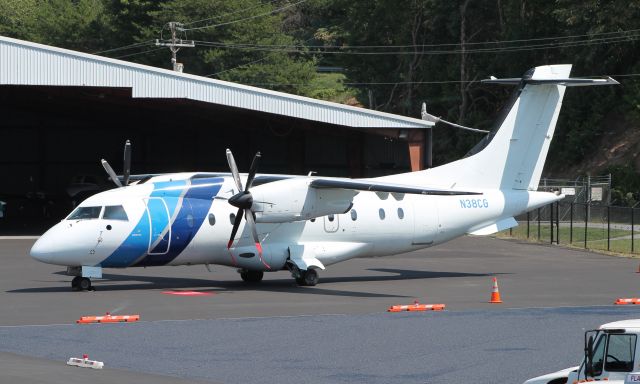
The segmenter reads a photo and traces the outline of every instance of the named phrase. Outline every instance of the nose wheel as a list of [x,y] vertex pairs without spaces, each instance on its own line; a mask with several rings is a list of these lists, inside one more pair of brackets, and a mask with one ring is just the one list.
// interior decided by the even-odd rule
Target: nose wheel
[[239,272],[243,281],[249,283],[256,283],[260,282],[263,278],[263,273],[264,272],[260,271],[240,270]]
[[73,290],[76,291],[90,291],[95,289],[92,286],[91,281],[90,279],[86,277],[77,276],[72,280],[71,285]]

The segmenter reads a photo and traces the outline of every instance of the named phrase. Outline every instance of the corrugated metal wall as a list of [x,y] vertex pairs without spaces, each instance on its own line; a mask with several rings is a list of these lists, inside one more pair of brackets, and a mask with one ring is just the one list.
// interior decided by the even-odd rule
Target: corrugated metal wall
[[178,73],[166,70],[28,42],[4,37],[0,37],[0,84],[11,85],[76,86],[119,87],[132,88],[132,97],[145,98],[185,98],[223,105],[350,127],[373,128],[422,128],[429,127],[430,123],[421,120],[328,102],[186,74]]

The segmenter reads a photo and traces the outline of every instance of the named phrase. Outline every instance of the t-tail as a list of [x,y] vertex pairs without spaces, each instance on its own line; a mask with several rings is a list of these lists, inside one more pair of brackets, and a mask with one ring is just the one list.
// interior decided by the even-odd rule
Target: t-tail
[[518,86],[509,104],[503,112],[502,119],[498,121],[497,127],[472,149],[469,155],[463,159],[428,170],[414,173],[412,177],[419,177],[426,183],[448,188],[464,188],[536,191],[555,129],[566,87],[571,86],[606,85],[619,83],[609,77],[596,79],[569,78],[572,65],[550,65],[537,67],[530,70],[521,78],[498,79],[492,78],[483,82]]

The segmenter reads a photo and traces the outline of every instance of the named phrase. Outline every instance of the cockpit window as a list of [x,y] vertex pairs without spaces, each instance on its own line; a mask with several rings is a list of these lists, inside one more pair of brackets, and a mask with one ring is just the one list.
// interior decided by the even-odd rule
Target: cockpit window
[[120,206],[105,206],[105,210],[103,215],[103,219],[108,220],[117,220],[128,221],[128,217],[123,207],[124,206],[118,205]]
[[101,206],[87,207],[81,207],[76,208],[66,220],[78,220],[95,219],[99,218],[102,207]]

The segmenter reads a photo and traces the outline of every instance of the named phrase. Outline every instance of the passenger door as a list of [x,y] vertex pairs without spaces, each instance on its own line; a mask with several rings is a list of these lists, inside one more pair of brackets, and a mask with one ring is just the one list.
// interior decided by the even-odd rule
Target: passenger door
[[148,255],[159,255],[166,254],[169,250],[171,239],[171,232],[170,219],[168,207],[164,199],[157,197],[144,198],[149,219],[150,233],[148,251]]

